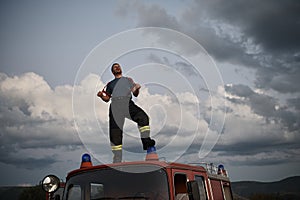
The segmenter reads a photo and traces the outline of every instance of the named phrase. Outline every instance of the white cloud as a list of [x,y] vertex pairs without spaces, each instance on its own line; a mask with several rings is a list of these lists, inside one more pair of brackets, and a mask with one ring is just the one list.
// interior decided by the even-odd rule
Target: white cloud
[[[66,151],[65,155],[72,152],[82,152],[82,142],[98,161],[105,162],[111,162],[111,155],[108,134],[108,104],[101,101],[96,95],[97,91],[103,88],[104,84],[100,81],[100,77],[94,74],[87,75],[78,85],[71,86],[65,85],[51,89],[42,77],[33,73],[27,73],[17,77],[9,77],[5,74],[1,74],[0,84],[1,112],[0,118],[1,122],[1,139],[0,143],[2,158],[6,155],[10,155],[10,159],[2,159],[1,162],[30,169],[44,167],[48,165],[56,166],[65,162],[59,152]],[[152,135],[157,141],[158,153],[169,160],[175,160],[182,156],[181,160],[195,161],[200,159],[198,153],[207,133],[207,144],[213,147],[209,155],[210,160],[221,160],[225,162],[235,162],[238,166],[248,162],[253,165],[266,165],[283,160],[287,162],[294,159],[299,159],[295,151],[299,148],[296,144],[300,139],[296,132],[289,132],[283,129],[283,124],[279,121],[267,120],[266,116],[254,111],[253,105],[239,102],[246,101],[248,94],[254,94],[244,87],[236,87],[233,93],[227,93],[231,98],[226,101],[226,109],[218,106],[211,108],[211,102],[221,105],[224,99],[220,98],[225,91],[221,89],[218,90],[219,95],[215,95],[213,99],[208,99],[200,102],[194,94],[188,92],[184,93],[177,93],[173,91],[175,95],[171,96],[164,94],[150,94],[147,87],[143,87],[139,97],[135,99],[137,105],[141,106],[150,116]],[[141,151],[140,146],[139,134],[135,123],[127,122],[125,126],[124,146],[127,152]],[[213,132],[220,129],[209,120],[213,111],[217,121],[222,121],[225,110],[227,110],[225,126],[218,141],[220,134]],[[278,143],[286,147],[285,152],[271,150]],[[256,93],[255,95],[264,95],[267,101],[269,96]],[[131,155],[124,154],[128,156],[125,160],[130,160]],[[243,94],[244,98],[237,98]],[[233,101],[236,97],[238,102]],[[100,160],[97,155],[101,154]],[[245,93],[242,89],[246,89]]]
[[[108,105],[100,100],[96,95],[97,91],[103,88],[104,84],[100,80],[99,76],[91,74],[84,78],[79,85],[69,86],[61,86],[51,89],[42,77],[33,73],[27,73],[17,77],[8,77],[2,74],[2,79],[0,83],[1,89],[1,99],[5,99],[6,103],[1,105],[1,110],[3,110],[2,121],[2,147],[6,148],[6,152],[13,150],[12,156],[18,159],[24,154],[29,155],[26,150],[30,152],[38,148],[46,148],[51,149],[52,154],[55,154],[55,149],[61,148],[70,149],[68,147],[77,148],[81,145],[77,135],[77,132],[84,144],[96,146],[102,144],[103,147],[110,151],[108,137]],[[190,93],[178,93],[175,99],[165,95],[151,95],[146,88],[142,88],[140,96],[136,100],[138,104],[150,115],[152,134],[155,138],[159,138],[158,144],[162,147],[170,143],[170,138],[173,138],[171,147],[176,149],[176,146],[188,147],[195,136],[190,133],[204,132],[207,127],[206,121],[199,119],[199,105],[196,96]],[[128,122],[126,130],[130,129],[137,130],[132,133],[135,137],[139,137],[136,125]],[[92,150],[98,147],[91,147]],[[26,158],[30,160],[30,155]],[[166,133],[161,135],[160,132]],[[42,159],[42,154],[39,159]]]
[[[72,103],[71,98],[72,86],[61,86],[52,90],[44,79],[40,76],[34,73],[26,73],[19,76],[9,77],[1,73],[0,90],[0,97],[1,101],[0,105],[1,115],[1,146],[3,155],[6,153],[12,156],[9,160],[2,157],[1,162],[12,164],[18,164],[21,158],[26,165],[25,159],[32,159],[30,154],[26,153],[26,151],[34,152],[37,148],[55,149],[59,147],[64,147],[67,151],[68,147],[77,148],[81,146],[80,142],[74,131],[74,127],[72,115]],[[34,157],[35,161],[41,160],[47,155],[40,155],[40,157]],[[35,164],[27,163],[30,166]],[[52,154],[56,151],[51,150]]]

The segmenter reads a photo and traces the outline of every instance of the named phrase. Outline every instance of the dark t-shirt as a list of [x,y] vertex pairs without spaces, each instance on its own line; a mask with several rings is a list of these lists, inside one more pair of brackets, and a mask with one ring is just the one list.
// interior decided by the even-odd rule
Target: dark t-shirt
[[131,89],[133,88],[134,84],[134,83],[132,79],[127,77],[122,77],[120,78],[116,78],[108,83],[107,86],[106,91],[112,98],[117,97],[130,97],[131,99]]

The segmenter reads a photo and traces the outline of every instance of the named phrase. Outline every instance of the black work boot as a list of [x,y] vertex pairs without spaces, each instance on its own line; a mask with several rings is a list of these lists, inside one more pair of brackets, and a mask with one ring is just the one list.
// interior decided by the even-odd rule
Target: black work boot
[[147,138],[141,138],[143,146],[143,150],[147,150],[150,146],[151,147],[155,146],[155,140],[154,140],[149,137]]

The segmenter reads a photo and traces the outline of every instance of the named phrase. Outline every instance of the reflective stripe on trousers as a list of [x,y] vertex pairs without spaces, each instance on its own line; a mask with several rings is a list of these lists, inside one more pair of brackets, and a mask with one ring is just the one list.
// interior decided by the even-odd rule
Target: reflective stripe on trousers
[[145,126],[141,126],[143,127],[139,126],[139,131],[141,135],[141,138],[146,138],[150,137],[150,126],[149,125]]
[[113,163],[123,162],[122,161],[122,145],[112,145],[111,147],[113,155]]

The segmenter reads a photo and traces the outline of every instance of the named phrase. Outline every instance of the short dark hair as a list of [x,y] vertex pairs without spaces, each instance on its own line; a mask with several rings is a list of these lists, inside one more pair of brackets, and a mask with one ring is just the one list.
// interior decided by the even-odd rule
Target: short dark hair
[[111,67],[111,71],[113,72],[113,68],[115,65],[119,65],[120,67],[120,64],[118,63],[113,63]]

